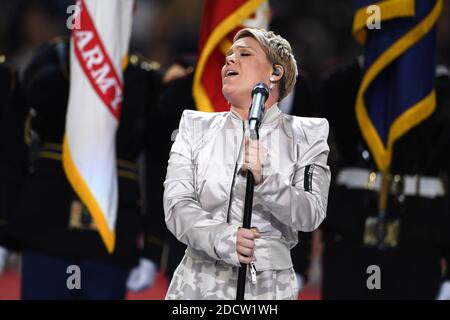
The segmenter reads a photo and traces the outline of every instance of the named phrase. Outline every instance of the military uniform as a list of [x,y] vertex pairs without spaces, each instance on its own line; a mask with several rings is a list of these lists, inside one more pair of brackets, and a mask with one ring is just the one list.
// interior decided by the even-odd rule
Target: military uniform
[[[118,213],[116,227],[116,246],[112,256],[108,253],[90,215],[73,190],[64,173],[61,160],[61,145],[63,138],[69,89],[69,47],[67,41],[58,41],[40,46],[24,75],[24,85],[26,92],[27,103],[31,109],[29,122],[31,130],[36,138],[32,162],[14,218],[13,230],[24,249],[22,275],[22,298],[124,298],[126,278],[131,267],[135,266],[145,244],[144,229],[148,222],[143,215],[140,176],[138,168],[138,160],[145,150],[146,130],[151,121],[151,109],[154,105],[159,90],[160,76],[156,66],[136,55],[131,55],[127,68],[124,73],[124,99],[119,126],[116,137],[119,194]],[[80,293],[70,292],[65,287],[66,269],[69,264],[79,265],[82,270],[81,289]]]
[[[378,212],[378,203],[381,177],[376,168],[374,161],[362,136],[355,117],[355,98],[362,75],[360,63],[355,62],[338,68],[326,77],[320,92],[321,114],[329,120],[332,131],[330,135],[331,154],[330,163],[333,174],[328,210],[328,218],[322,226],[324,243],[323,262],[323,299],[435,299],[441,280],[441,259],[447,255],[450,242],[450,213],[448,207],[448,186],[450,134],[449,74],[436,77],[437,107],[431,116],[408,132],[395,143],[392,158],[390,184],[385,225],[385,237],[378,242],[376,229]],[[372,272],[367,270],[370,265],[379,266],[381,273],[381,289],[369,289],[367,281]]]
[[14,242],[8,231],[8,223],[15,205],[22,186],[27,167],[28,159],[27,149],[23,137],[23,123],[26,116],[26,106],[24,102],[23,96],[16,72],[7,66],[5,55],[0,55],[0,156],[0,245],[17,251],[17,243]]
[[[168,231],[165,223],[163,207],[162,201],[164,188],[163,183],[165,179],[170,148],[173,142],[174,132],[178,128],[179,120],[184,109],[188,106],[193,106],[194,102],[192,96],[192,83],[193,75],[191,74],[185,77],[171,81],[163,88],[157,108],[154,113],[155,121],[156,125],[152,126],[148,132],[149,134],[147,150],[152,150],[153,154],[147,158],[147,163],[146,180],[152,182],[146,190],[148,202],[147,212],[149,217],[151,217],[150,231],[147,236],[148,244],[147,248],[151,260],[159,264],[162,271],[170,280],[176,268],[180,262],[186,249],[186,245],[180,242]],[[152,137],[160,137],[157,139],[152,139]]]

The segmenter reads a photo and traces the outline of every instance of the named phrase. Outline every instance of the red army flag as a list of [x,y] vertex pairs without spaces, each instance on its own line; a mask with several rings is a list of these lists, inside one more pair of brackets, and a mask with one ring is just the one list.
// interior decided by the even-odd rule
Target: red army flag
[[126,57],[131,33],[133,0],[77,0],[79,26],[72,30],[70,60],[71,67],[69,99],[63,148],[63,164],[66,175],[73,188],[92,216],[108,252],[113,253],[115,242],[115,230],[118,202],[118,187],[116,163],[115,139],[119,121],[123,95],[123,86],[122,65]]

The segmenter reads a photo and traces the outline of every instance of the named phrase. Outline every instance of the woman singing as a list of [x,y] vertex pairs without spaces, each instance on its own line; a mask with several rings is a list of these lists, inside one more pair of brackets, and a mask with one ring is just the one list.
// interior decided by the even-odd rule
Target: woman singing
[[[209,113],[185,110],[181,119],[178,134],[171,150],[165,183],[164,202],[165,217],[168,228],[179,240],[187,245],[186,254],[175,272],[165,299],[235,299],[236,293],[238,269],[241,263],[250,265],[245,288],[245,299],[298,299],[297,284],[289,251],[297,244],[297,231],[314,231],[325,218],[330,178],[330,172],[327,162],[329,150],[327,143],[328,123],[325,119],[296,117],[282,113],[277,104],[294,88],[297,75],[297,66],[289,42],[269,31],[246,28],[236,34],[222,69],[222,92],[231,107],[229,112]],[[249,140],[248,115],[254,86],[261,82],[268,84],[269,93],[259,131],[259,140]],[[244,204],[246,183],[245,173],[247,169],[251,171],[255,179],[251,229],[241,228]]]

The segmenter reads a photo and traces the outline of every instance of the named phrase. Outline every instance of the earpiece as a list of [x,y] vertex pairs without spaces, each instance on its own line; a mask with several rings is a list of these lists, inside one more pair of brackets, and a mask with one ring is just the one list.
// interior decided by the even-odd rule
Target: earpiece
[[282,75],[281,74],[280,69],[276,67],[274,69],[273,75],[278,76]]
[[272,74],[276,76],[280,76],[282,74],[281,71],[280,67],[275,64],[273,64],[273,72]]

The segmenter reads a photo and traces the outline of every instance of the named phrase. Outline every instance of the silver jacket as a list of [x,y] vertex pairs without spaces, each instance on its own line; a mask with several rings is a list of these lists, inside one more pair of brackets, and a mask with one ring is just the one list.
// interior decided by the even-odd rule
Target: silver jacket
[[[248,133],[248,121],[243,121],[235,111],[215,113],[209,113],[187,110],[182,115],[178,133],[172,147],[165,181],[164,206],[166,223],[170,231],[182,242],[188,245],[186,254],[192,258],[222,261],[228,264],[240,266],[236,251],[236,231],[242,224],[246,179],[240,172],[244,148],[244,138]],[[255,186],[252,215],[252,227],[257,227],[261,234],[261,238],[255,241],[255,266],[257,271],[287,269],[292,267],[290,251],[298,242],[297,231],[313,231],[321,224],[326,214],[330,175],[327,159],[329,151],[327,140],[329,128],[326,119],[297,117],[283,114],[275,103],[264,115],[259,132],[259,142],[266,147],[268,155],[263,165],[263,182]]]

